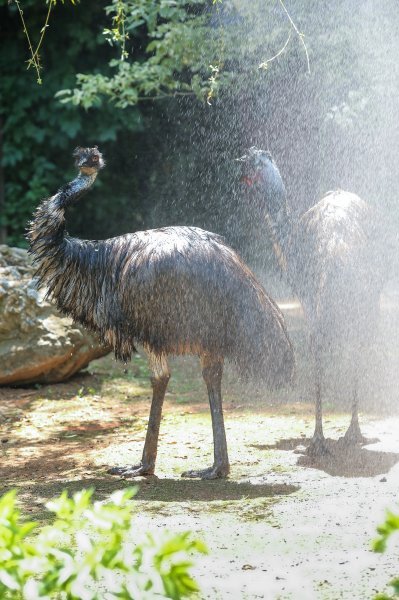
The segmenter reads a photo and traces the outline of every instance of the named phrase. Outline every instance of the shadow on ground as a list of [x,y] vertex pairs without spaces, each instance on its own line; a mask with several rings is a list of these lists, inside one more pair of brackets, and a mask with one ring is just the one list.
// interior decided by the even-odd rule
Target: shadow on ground
[[196,481],[181,479],[159,479],[153,484],[141,486],[136,499],[152,501],[157,500],[170,501],[168,502],[191,501],[240,500],[244,498],[248,499],[257,498],[267,498],[290,494],[297,491],[300,487],[292,485],[276,485],[266,484],[256,485],[245,482],[241,483],[229,480],[202,481],[200,480]]
[[136,499],[143,501],[181,502],[194,501],[200,501],[237,500],[259,498],[273,498],[279,496],[291,494],[299,490],[299,486],[280,484],[259,484],[241,483],[228,480],[200,481],[151,477],[146,479],[142,478],[138,481],[134,479],[128,480],[122,480],[118,478],[104,478],[97,477],[74,481],[54,481],[29,485],[25,487],[36,497],[49,498],[61,493],[66,488],[71,494],[83,488],[95,488],[96,498],[102,500],[115,490],[138,485],[138,491]]
[[332,476],[349,477],[373,477],[378,475],[385,474],[399,461],[399,453],[377,451],[357,446],[346,447],[341,440],[337,440],[327,439],[328,445],[329,453],[325,455],[316,457],[307,455],[305,449],[310,442],[310,438],[299,437],[301,438],[292,438],[280,439],[274,444],[257,445],[257,444],[251,446],[259,450],[281,450],[292,451],[297,450],[301,455],[298,459],[297,464],[304,467],[321,470]]
[[[46,502],[59,495],[66,489],[70,495],[83,489],[94,488],[94,500],[107,500],[114,491],[129,487],[137,487],[137,494],[134,499],[139,502],[140,509],[159,514],[169,506],[174,515],[179,509],[191,512],[196,511],[240,513],[242,520],[259,520],[271,516],[270,507],[285,496],[295,493],[300,489],[298,486],[290,485],[237,483],[229,480],[203,481],[149,478],[140,481],[103,477],[99,475],[72,481],[62,480],[36,483],[25,483],[17,487],[18,497],[24,507],[28,518],[46,522],[51,518],[51,513],[45,509]],[[3,492],[16,486],[6,484]]]

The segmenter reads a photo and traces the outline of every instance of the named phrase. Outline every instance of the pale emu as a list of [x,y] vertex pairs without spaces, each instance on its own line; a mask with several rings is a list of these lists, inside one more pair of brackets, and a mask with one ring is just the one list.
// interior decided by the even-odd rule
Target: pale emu
[[183,476],[209,479],[228,476],[229,464],[222,408],[221,383],[224,358],[231,361],[242,376],[256,378],[270,386],[279,386],[291,381],[294,365],[293,352],[280,311],[236,253],[218,236],[194,227],[170,227],[133,233],[101,241],[80,240],[66,235],[64,211],[90,188],[104,162],[97,148],[77,148],[74,154],[79,173],[73,181],[65,185],[53,196],[41,202],[30,225],[28,238],[39,276],[39,285],[46,285],[58,309],[99,334],[102,342],[113,346],[116,358],[125,361],[130,359],[135,343],[142,343],[148,355],[152,374],[153,395],[146,438],[141,462],[137,466],[111,468],[112,473],[129,477],[154,473],[163,401],[170,376],[167,355],[195,354],[199,356],[209,397],[214,441],[214,465],[208,469],[185,472]]
[[244,194],[249,195],[252,209],[259,219],[266,221],[276,257],[292,288],[300,300],[310,330],[310,346],[314,364],[315,400],[315,431],[308,450],[310,454],[328,452],[322,426],[322,390],[324,377],[322,356],[334,348],[341,351],[348,346],[351,356],[352,419],[343,441],[349,444],[366,442],[361,433],[358,418],[358,384],[365,371],[362,363],[364,351],[375,330],[382,280],[381,268],[377,266],[376,237],[376,216],[370,206],[355,194],[340,190],[329,192],[318,202],[299,217],[294,216],[287,200],[287,194],[279,171],[270,153],[253,147],[240,160],[243,164],[242,182],[246,184]]

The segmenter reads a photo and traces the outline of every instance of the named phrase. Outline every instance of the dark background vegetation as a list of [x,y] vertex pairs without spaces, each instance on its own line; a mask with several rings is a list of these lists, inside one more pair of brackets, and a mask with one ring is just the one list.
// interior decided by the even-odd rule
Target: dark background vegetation
[[[189,3],[188,9],[199,19],[209,19],[193,42],[205,67],[199,76],[205,81],[210,77],[207,47],[223,73],[217,95],[207,104],[205,93],[181,95],[167,94],[154,101],[150,95],[121,109],[113,96],[101,93],[95,102],[62,103],[55,92],[76,86],[75,73],[113,74],[109,61],[118,57],[118,48],[107,43],[102,33],[111,23],[105,9],[110,0],[73,5],[56,3],[41,53],[43,85],[38,86],[33,69],[27,69],[28,50],[16,4],[0,0],[0,72],[1,84],[0,101],[1,161],[0,190],[1,240],[16,245],[24,245],[24,229],[35,205],[45,196],[53,193],[73,172],[71,153],[75,145],[99,145],[108,162],[90,196],[71,213],[68,223],[70,233],[89,238],[102,238],[141,228],[175,224],[194,224],[223,234],[247,257],[252,258],[259,234],[249,208],[242,206],[237,164],[232,160],[254,144],[270,149],[275,156],[286,183],[294,210],[301,212],[331,188],[340,187],[355,192],[381,208],[388,218],[394,238],[399,224],[397,155],[399,146],[398,101],[399,12],[395,0],[287,1],[286,5],[299,30],[304,32],[312,72],[308,73],[304,47],[278,2],[237,1]],[[144,22],[131,28],[126,47],[129,61],[144,64],[151,53],[146,52],[151,26]],[[26,0],[23,4],[25,18],[33,39],[37,39],[47,11],[44,1]],[[283,45],[291,30],[291,38],[286,50],[264,70],[258,65],[274,55]],[[174,80],[190,83],[190,63],[178,74],[170,67]],[[125,80],[126,89],[132,89],[132,81]],[[147,5],[162,4],[162,0],[154,0]],[[169,12],[160,19],[167,22]]]

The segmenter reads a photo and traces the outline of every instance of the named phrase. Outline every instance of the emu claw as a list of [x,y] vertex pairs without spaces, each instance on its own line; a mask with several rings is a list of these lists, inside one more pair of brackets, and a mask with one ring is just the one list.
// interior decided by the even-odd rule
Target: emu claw
[[189,470],[182,473],[180,477],[195,478],[199,478],[205,480],[210,480],[222,478],[227,478],[229,471],[229,465],[223,465],[217,466],[213,466],[202,470]]
[[358,445],[363,446],[369,444],[376,443],[380,441],[378,438],[372,438],[368,439],[363,436],[357,419],[352,419],[352,420],[344,436],[339,439],[339,443],[345,446],[353,446]]
[[363,436],[360,432],[354,432],[348,429],[344,436],[343,436],[338,440],[340,444],[350,447],[351,446],[363,446],[380,442],[379,438],[367,438]]
[[319,457],[331,455],[331,451],[328,446],[327,441],[324,437],[314,437],[311,441],[309,445],[306,450],[306,454],[311,457]]
[[129,467],[128,466],[124,467],[115,467],[108,469],[107,473],[114,475],[118,475],[124,478],[131,478],[139,476],[152,475],[154,474],[154,468],[146,465],[140,464],[135,466]]

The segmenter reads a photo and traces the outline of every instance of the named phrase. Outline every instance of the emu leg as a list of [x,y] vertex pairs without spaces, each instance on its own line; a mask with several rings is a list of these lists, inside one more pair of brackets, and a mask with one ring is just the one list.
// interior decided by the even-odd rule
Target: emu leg
[[167,387],[170,378],[170,374],[166,358],[162,356],[161,357],[150,354],[149,360],[153,375],[151,379],[153,394],[148,424],[145,442],[141,461],[139,464],[131,467],[114,467],[107,472],[127,477],[133,477],[143,475],[150,475],[154,474],[160,425],[162,413],[162,408]]
[[315,430],[310,443],[306,451],[307,454],[311,456],[319,456],[329,454],[329,451],[326,440],[324,436],[322,418],[322,393],[323,371],[321,356],[321,349],[312,342],[314,370],[315,390]]
[[223,478],[227,477],[230,468],[229,464],[222,406],[221,383],[223,368],[223,364],[221,360],[214,361],[210,356],[201,357],[202,371],[203,377],[207,387],[211,413],[214,445],[214,462],[212,466],[206,469],[200,470],[192,470],[182,473],[182,477],[209,479]]
[[380,441],[376,438],[368,439],[363,436],[361,432],[358,417],[358,377],[356,373],[353,379],[352,400],[352,415],[350,424],[348,429],[345,434],[341,439],[344,444],[349,446],[360,445],[364,445]]

